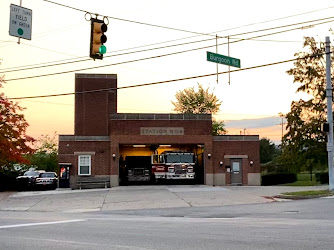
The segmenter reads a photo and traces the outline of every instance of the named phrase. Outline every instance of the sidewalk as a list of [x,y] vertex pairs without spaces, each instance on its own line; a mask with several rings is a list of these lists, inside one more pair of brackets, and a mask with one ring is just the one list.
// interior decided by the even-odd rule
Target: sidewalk
[[41,211],[72,213],[99,211],[132,210],[137,209],[185,207],[223,206],[228,205],[261,203],[274,202],[268,197],[278,195],[284,192],[307,190],[317,190],[328,189],[328,186],[297,187],[275,186],[240,186],[216,187],[201,185],[192,185],[190,186],[131,186],[115,187],[108,189],[90,189],[82,190],[60,189],[49,191],[6,192],[0,192],[0,211]]

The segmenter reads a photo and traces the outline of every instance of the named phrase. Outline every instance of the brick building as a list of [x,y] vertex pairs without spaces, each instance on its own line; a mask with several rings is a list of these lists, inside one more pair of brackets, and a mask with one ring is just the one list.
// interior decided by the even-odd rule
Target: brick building
[[196,178],[196,183],[210,185],[260,185],[259,136],[255,135],[245,136],[228,135],[216,136],[211,136],[212,119],[211,115],[203,114],[196,115],[190,114],[137,114],[117,113],[117,76],[112,74],[75,74],[75,126],[74,135],[59,135],[59,163],[62,170],[60,175],[69,182],[63,186],[68,185],[72,188],[77,188],[85,181],[104,180],[107,186],[117,186],[122,183],[123,161],[127,156],[136,156],[147,157],[152,155],[154,150],[158,155],[167,150],[174,150],[192,152],[196,155],[197,163],[195,168]]

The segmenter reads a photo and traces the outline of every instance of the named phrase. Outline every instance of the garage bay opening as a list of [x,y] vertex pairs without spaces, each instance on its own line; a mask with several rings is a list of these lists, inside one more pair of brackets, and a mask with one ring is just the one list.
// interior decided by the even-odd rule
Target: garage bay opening
[[120,154],[119,171],[120,185],[128,185],[171,184],[204,184],[204,168],[203,157],[204,145],[167,145],[163,144],[159,145],[155,144],[146,145],[140,144],[142,145],[120,145]]

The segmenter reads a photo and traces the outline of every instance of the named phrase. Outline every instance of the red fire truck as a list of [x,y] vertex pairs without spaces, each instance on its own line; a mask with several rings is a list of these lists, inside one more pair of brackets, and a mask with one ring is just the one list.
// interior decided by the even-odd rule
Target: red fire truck
[[166,179],[167,180],[178,179],[178,180],[182,179],[187,180],[194,180],[195,178],[194,165],[195,167],[196,159],[195,154],[191,152],[181,151],[164,151],[161,155],[156,154],[152,155],[152,172],[156,180]]

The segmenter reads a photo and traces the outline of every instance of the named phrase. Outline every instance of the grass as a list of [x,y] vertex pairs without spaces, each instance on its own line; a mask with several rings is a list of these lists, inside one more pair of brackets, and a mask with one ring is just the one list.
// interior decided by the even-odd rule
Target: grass
[[321,183],[316,181],[315,176],[315,174],[312,174],[312,181],[310,174],[306,173],[299,173],[301,174],[297,174],[297,181],[292,183],[281,184],[281,186],[314,186],[321,185]]
[[321,197],[332,196],[334,195],[333,191],[329,190],[309,190],[311,191],[307,191],[289,192],[283,193],[283,194],[279,196],[279,198],[292,199],[301,199],[316,198]]

